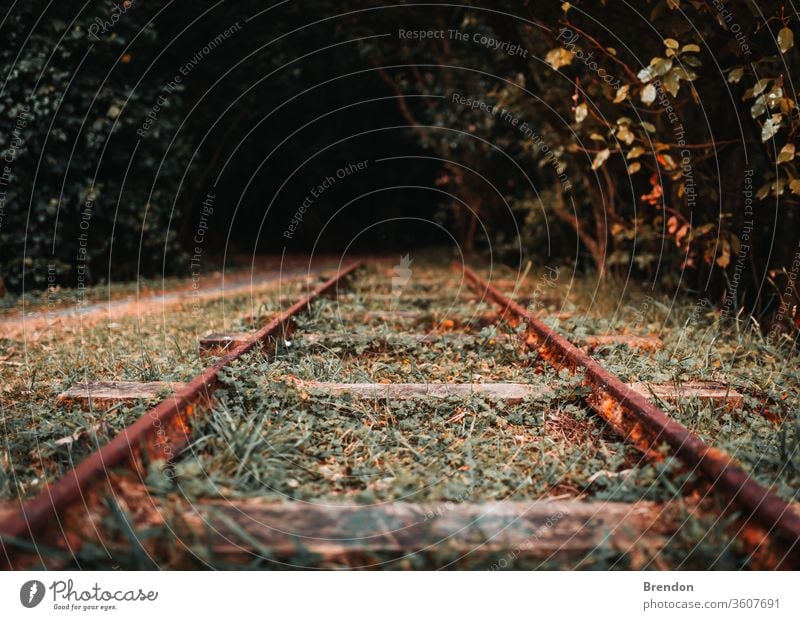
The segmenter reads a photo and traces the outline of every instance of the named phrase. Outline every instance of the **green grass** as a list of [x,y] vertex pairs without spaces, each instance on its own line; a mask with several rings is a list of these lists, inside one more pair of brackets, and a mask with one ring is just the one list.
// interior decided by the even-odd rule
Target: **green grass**
[[528,499],[560,495],[573,497],[591,495],[597,489],[609,496],[607,478],[622,471],[630,484],[623,499],[674,497],[674,489],[661,486],[658,470],[643,462],[633,449],[609,436],[596,418],[584,415],[577,403],[580,391],[576,379],[544,375],[538,381],[555,389],[552,395],[505,408],[476,395],[466,399],[416,400],[392,402],[315,395],[282,382],[283,364],[251,359],[236,365],[225,379],[227,387],[218,396],[216,407],[197,420],[194,443],[175,466],[177,487],[159,490],[171,492],[178,490],[191,499],[206,497],[261,497],[275,499],[347,499],[359,502],[455,500]]
[[[359,275],[350,296],[316,302],[308,314],[297,319],[297,334],[270,359],[249,354],[226,371],[215,403],[193,422],[194,442],[173,465],[174,477],[166,477],[155,462],[147,479],[150,492],[162,498],[247,498],[356,501],[476,501],[570,497],[604,501],[679,500],[696,484],[676,461],[646,462],[582,404],[581,377],[549,370],[519,342],[526,326],[486,325],[495,306],[469,299],[449,284],[426,290],[444,300],[413,301],[409,287],[399,301],[369,299],[368,292],[392,292],[392,277],[374,268]],[[596,292],[590,280],[573,280],[542,289],[542,274],[528,274],[517,294],[541,301],[531,309],[574,313],[570,318],[542,319],[568,338],[622,331],[660,336],[665,349],[645,356],[624,346],[606,347],[596,354],[603,365],[627,381],[680,382],[701,379],[723,380],[747,395],[743,411],[726,411],[695,402],[660,406],[700,437],[738,459],[756,480],[786,499],[797,499],[800,486],[800,371],[796,354],[689,302],[680,304],[610,281]],[[82,379],[186,380],[210,362],[196,355],[196,337],[203,332],[252,329],[243,317],[253,313],[261,323],[278,309],[277,299],[265,294],[255,305],[248,295],[141,321],[121,318],[116,327],[97,325],[68,334],[53,332],[28,349],[20,342],[1,342],[0,356],[13,347],[27,355],[24,366],[11,367],[11,379],[0,393],[4,437],[0,497],[28,496],[143,412],[145,404],[89,414],[53,406],[53,395]],[[481,398],[385,402],[326,397],[295,387],[292,378],[342,382],[519,382],[550,387],[551,393],[508,408]],[[599,551],[580,565],[587,568],[709,568],[741,568],[747,561],[716,519],[686,514],[686,524],[664,549],[643,560]],[[432,330],[445,337],[439,342],[386,341],[398,332],[425,333]],[[125,523],[116,516],[121,543],[117,553],[122,566],[140,566],[142,555],[124,552]],[[418,309],[419,317],[395,319],[363,313]],[[414,276],[449,276],[415,266]],[[83,558],[89,564],[103,557],[88,547]],[[307,340],[309,333],[327,335],[324,344]],[[411,558],[408,563],[423,566],[432,559]],[[198,556],[214,564],[199,542]],[[313,564],[313,558],[295,558],[298,565]],[[158,528],[146,536],[165,536]]]
[[277,308],[277,293],[265,293],[254,297],[244,293],[229,298],[171,307],[168,313],[121,317],[110,322],[100,321],[84,325],[74,321],[56,325],[33,342],[0,340],[0,358],[7,356],[0,393],[0,498],[29,497],[108,440],[117,432],[140,417],[149,403],[84,412],[77,406],[61,406],[56,403],[56,396],[78,382],[103,380],[152,381],[187,381],[207,367],[210,359],[199,356],[197,340],[206,331],[228,331],[236,319],[255,310],[270,312]]

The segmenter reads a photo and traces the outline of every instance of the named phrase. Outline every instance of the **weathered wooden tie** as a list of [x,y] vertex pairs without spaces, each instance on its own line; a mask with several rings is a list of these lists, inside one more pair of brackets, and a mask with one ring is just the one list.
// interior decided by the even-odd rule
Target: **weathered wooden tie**
[[[311,333],[302,335],[300,342],[312,344],[358,344],[367,345],[376,343],[406,345],[416,343],[424,344],[441,342],[456,345],[461,345],[504,342],[510,341],[518,342],[520,338],[501,332],[489,338],[484,338],[465,333],[450,334],[432,333],[419,334],[403,333],[392,334],[369,340],[362,336],[351,337],[334,334],[323,334]],[[652,336],[636,336],[624,334],[608,334],[595,336],[586,336],[578,338],[587,349],[594,349],[604,346],[625,345],[632,348],[648,351],[655,351],[661,349],[663,345],[661,340]],[[365,320],[374,319],[392,320],[396,318],[405,319],[420,319],[430,315],[422,311],[400,311],[398,312],[369,312],[364,314]],[[476,319],[481,323],[485,323],[495,316],[476,315]]]
[[353,347],[382,351],[393,348],[412,347],[422,344],[433,344],[458,348],[465,347],[488,348],[500,343],[517,343],[519,339],[505,334],[497,334],[487,337],[458,332],[452,333],[427,333],[421,334],[400,332],[371,337],[360,335],[343,335],[332,333],[302,333],[292,342],[292,346]]
[[446,302],[453,298],[453,293],[459,293],[459,300],[464,301],[476,300],[480,298],[470,289],[466,287],[451,289],[449,287],[440,294],[426,293],[419,294],[413,291],[403,291],[394,294],[390,293],[377,293],[373,294],[366,291],[360,293],[356,292],[350,292],[339,295],[339,299],[349,302],[354,301],[363,300],[371,302],[394,302],[398,301],[406,303],[412,302],[441,303]]
[[[420,398],[445,398],[456,397],[465,398],[474,394],[509,403],[517,403],[532,395],[545,397],[551,392],[548,387],[517,383],[345,383],[293,380],[296,385],[312,391],[333,395],[348,394],[357,398],[396,400]],[[56,397],[60,404],[77,404],[84,408],[107,408],[116,404],[150,400],[168,395],[185,387],[185,383],[171,382],[151,382],[100,381],[79,383]],[[730,411],[743,406],[743,396],[722,382],[712,382],[691,381],[678,385],[671,383],[661,384],[635,383],[630,386],[632,390],[648,398],[674,403],[695,400],[723,405]]]
[[492,400],[499,400],[510,404],[522,402],[525,398],[533,394],[546,395],[552,391],[545,386],[533,386],[517,383],[479,383],[467,384],[445,383],[399,383],[391,384],[369,383],[340,383],[297,380],[297,386],[310,391],[335,396],[347,394],[355,398],[388,400],[389,401],[425,398],[439,399],[452,397],[465,398],[477,394]]
[[216,557],[242,562],[267,552],[271,558],[292,558],[301,553],[317,555],[318,563],[368,564],[418,554],[445,554],[451,558],[473,561],[505,559],[509,566],[515,558],[546,560],[551,558],[580,560],[598,551],[640,554],[642,547],[654,551],[664,545],[679,523],[669,505],[647,502],[625,503],[573,501],[507,501],[484,503],[462,503],[446,502],[424,503],[391,502],[378,505],[343,505],[300,502],[270,502],[256,499],[243,501],[229,500],[196,502],[189,506],[174,527],[182,537],[207,541]]
[[[346,383],[312,381],[304,380],[293,377],[289,379],[299,388],[318,393],[335,396],[347,394],[355,398],[389,400],[387,401],[426,398],[441,399],[455,397],[466,398],[475,394],[510,404],[518,403],[531,396],[546,397],[554,393],[548,386],[517,383]],[[723,405],[730,410],[740,407],[743,403],[743,396],[722,382],[711,382],[693,381],[678,385],[671,383],[660,384],[638,383],[630,385],[631,390],[648,398],[671,403],[689,402],[693,400],[716,405]]]
[[647,398],[660,400],[672,404],[694,400],[722,405],[728,410],[741,409],[744,405],[744,396],[725,383],[718,381],[687,381],[679,384],[673,383],[655,384],[642,382],[630,385],[633,389]]
[[78,383],[59,395],[56,400],[61,404],[76,404],[86,409],[91,407],[98,408],[107,408],[120,403],[130,403],[138,401],[146,401],[171,394],[184,388],[187,384],[179,382],[162,382],[97,381]]

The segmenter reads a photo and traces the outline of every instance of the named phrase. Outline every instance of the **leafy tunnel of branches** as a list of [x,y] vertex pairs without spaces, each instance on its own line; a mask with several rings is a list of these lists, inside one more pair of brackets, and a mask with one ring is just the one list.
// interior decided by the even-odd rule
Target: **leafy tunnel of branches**
[[[760,319],[796,303],[795,283],[800,264],[797,82],[800,56],[793,41],[799,18],[790,2],[735,0],[643,0],[639,2],[469,1],[440,5],[393,1],[284,3],[271,8],[254,2],[154,2],[97,2],[80,9],[60,3],[4,3],[0,139],[5,164],[0,209],[0,275],[9,290],[44,287],[54,271],[62,284],[74,285],[80,267],[91,281],[184,271],[204,201],[213,192],[218,224],[208,241],[214,251],[224,251],[231,239],[249,250],[283,251],[282,225],[315,181],[346,162],[384,158],[398,163],[373,167],[330,194],[303,224],[311,239],[343,203],[355,201],[351,221],[412,216],[434,218],[468,253],[497,255],[512,264],[572,261],[602,276],[632,276],[708,298],[734,313],[743,308]],[[339,219],[336,238],[348,238],[347,222]],[[382,192],[374,205],[362,198]]]

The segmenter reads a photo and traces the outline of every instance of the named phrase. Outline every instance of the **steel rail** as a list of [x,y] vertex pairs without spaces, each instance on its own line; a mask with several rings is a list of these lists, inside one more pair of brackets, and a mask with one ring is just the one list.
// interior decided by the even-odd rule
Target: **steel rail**
[[188,418],[194,414],[196,404],[208,399],[216,388],[218,373],[242,356],[279,334],[291,319],[303,311],[316,299],[333,289],[346,277],[363,265],[365,261],[356,261],[343,269],[300,300],[273,318],[258,331],[208,368],[178,391],[168,397],[117,434],[113,439],[54,482],[48,485],[30,500],[20,501],[21,507],[0,523],[0,541],[7,565],[11,566],[15,540],[32,539],[49,524],[54,522],[71,506],[82,499],[93,484],[101,480],[109,469],[131,461],[137,468],[144,451],[156,459],[159,455],[171,457],[189,442]]
[[[800,567],[800,515],[787,503],[755,481],[726,453],[708,445],[566,339],[540,321],[518,303],[509,298],[468,267],[454,263],[454,269],[463,270],[471,288],[503,308],[503,319],[509,313],[527,325],[527,345],[537,349],[545,360],[557,367],[582,368],[588,381],[594,389],[589,402],[618,433],[644,450],[650,450],[665,442],[684,465],[698,472],[734,507],[745,524],[744,536],[758,549],[766,536],[773,543],[778,542],[777,550],[767,552],[777,568]],[[762,528],[761,532],[752,532],[752,525]]]

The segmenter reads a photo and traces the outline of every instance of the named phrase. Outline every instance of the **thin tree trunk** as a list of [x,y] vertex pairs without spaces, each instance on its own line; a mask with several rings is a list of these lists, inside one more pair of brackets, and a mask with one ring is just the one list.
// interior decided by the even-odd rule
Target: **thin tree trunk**
[[605,276],[605,263],[606,247],[589,234],[587,226],[581,226],[577,216],[568,210],[564,196],[563,190],[559,182],[555,182],[554,187],[556,191],[557,203],[555,210],[555,215],[573,228],[578,236],[581,242],[586,248],[591,256],[601,277]]

